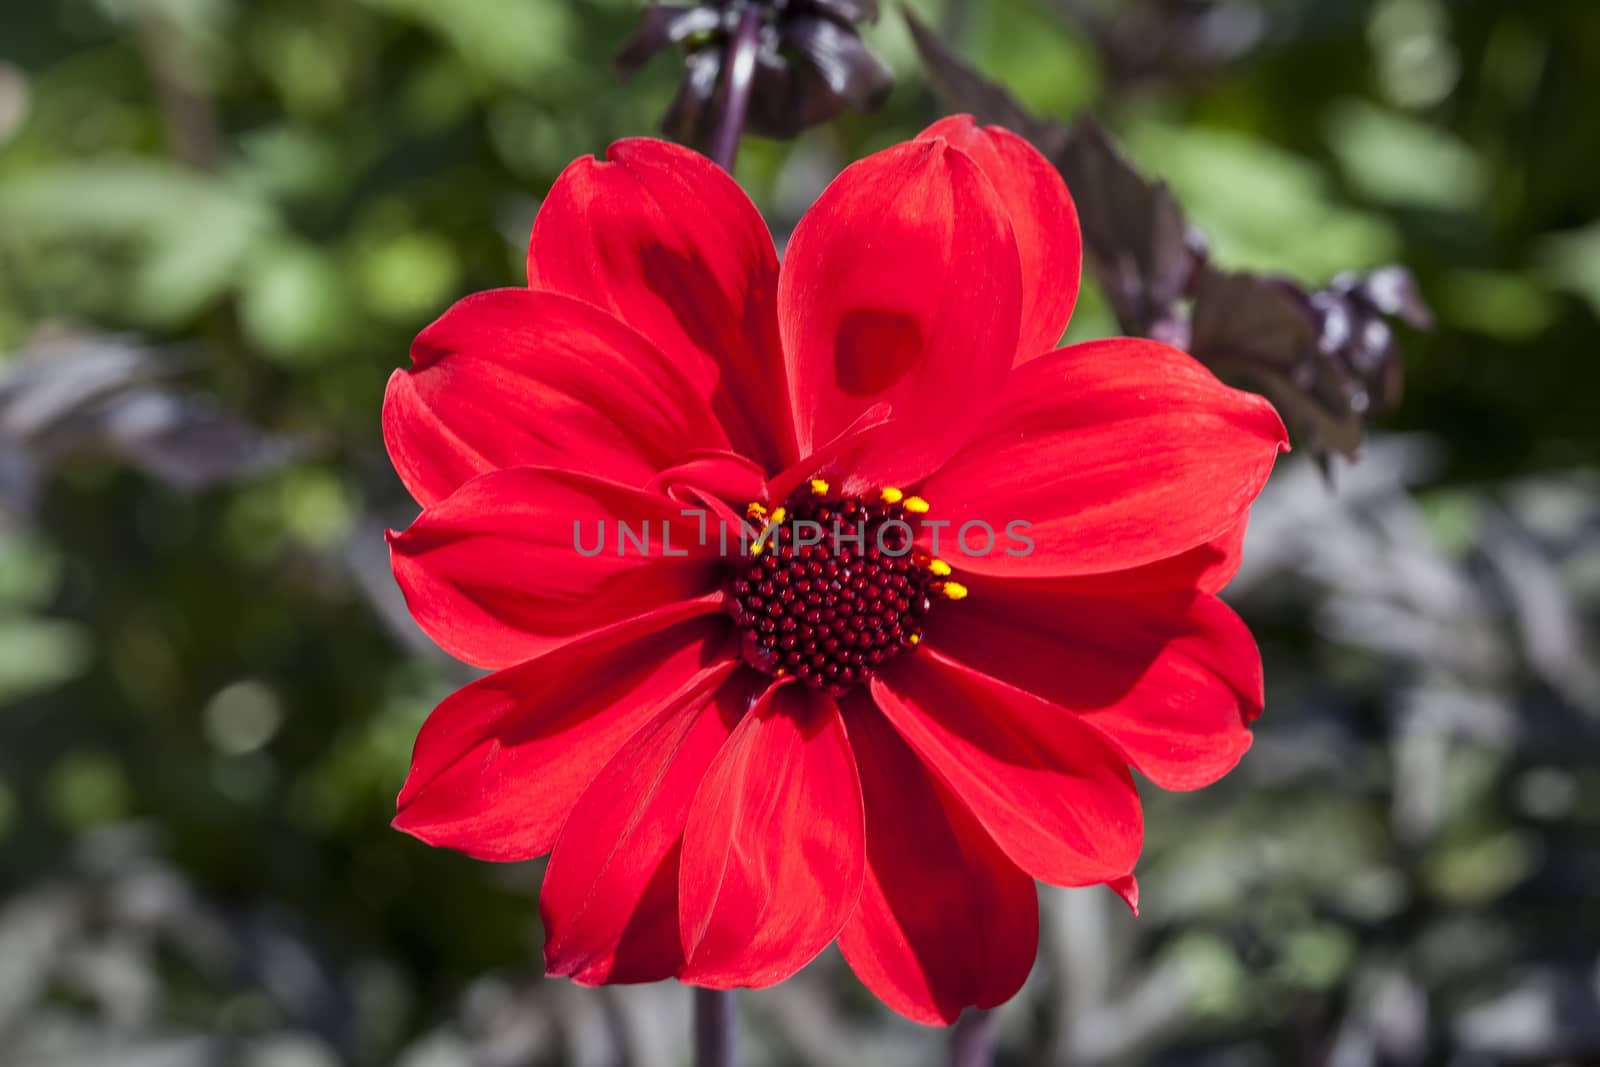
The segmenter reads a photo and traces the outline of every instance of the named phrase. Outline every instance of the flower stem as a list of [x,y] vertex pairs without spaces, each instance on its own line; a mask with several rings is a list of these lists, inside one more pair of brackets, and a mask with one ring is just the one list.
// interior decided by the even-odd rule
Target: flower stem
[[969,1008],[960,1016],[951,1033],[951,1067],[991,1067],[994,1056],[994,1017],[991,1010]]
[[724,66],[724,81],[721,113],[712,137],[710,158],[732,174],[739,147],[739,141],[747,115],[756,64],[763,15],[761,0],[746,0],[737,28],[730,42]]
[[696,988],[694,994],[695,1067],[736,1067],[736,1044],[737,1030],[736,1007],[733,991]]

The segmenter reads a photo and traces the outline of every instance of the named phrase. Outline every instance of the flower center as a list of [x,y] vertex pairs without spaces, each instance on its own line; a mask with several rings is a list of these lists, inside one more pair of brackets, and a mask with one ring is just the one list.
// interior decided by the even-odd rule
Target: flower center
[[743,631],[742,654],[747,663],[775,677],[793,676],[809,685],[837,693],[866,680],[874,669],[921,643],[924,621],[938,599],[965,597],[965,587],[948,579],[950,566],[912,548],[917,526],[929,505],[892,488],[873,498],[833,493],[827,483],[817,479],[769,513],[761,504],[751,504],[747,515],[764,527],[749,556],[741,560],[731,589],[730,610]]

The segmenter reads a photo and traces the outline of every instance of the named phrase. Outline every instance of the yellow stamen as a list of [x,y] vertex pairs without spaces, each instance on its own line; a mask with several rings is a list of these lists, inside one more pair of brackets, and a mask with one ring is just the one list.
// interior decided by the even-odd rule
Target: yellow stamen
[[782,506],[775,508],[769,515],[764,507],[758,503],[753,503],[747,506],[747,515],[753,520],[762,524],[762,528],[751,548],[751,556],[759,556],[765,551],[775,529],[782,524],[787,516],[787,509]]
[[966,598],[969,590],[959,582],[944,582],[938,584],[937,589],[947,598],[954,601],[958,601]]
[[767,509],[760,502],[752,502],[747,505],[746,514],[747,518],[764,523],[767,517]]
[[900,489],[892,487],[882,489],[880,496],[883,502],[891,505],[900,503],[904,498],[904,494]]
[[938,577],[947,577],[952,573],[952,569],[949,564],[942,560],[936,558],[929,561],[927,565],[929,572]]
[[930,510],[930,506],[928,502],[919,496],[912,496],[904,499],[903,504],[906,511],[915,514],[925,514]]
[[830,489],[830,485],[826,480],[820,479],[812,479],[809,484],[812,491],[815,495],[822,496],[827,494]]
[[922,638],[920,634],[913,633],[909,639],[910,643],[914,646],[920,644]]

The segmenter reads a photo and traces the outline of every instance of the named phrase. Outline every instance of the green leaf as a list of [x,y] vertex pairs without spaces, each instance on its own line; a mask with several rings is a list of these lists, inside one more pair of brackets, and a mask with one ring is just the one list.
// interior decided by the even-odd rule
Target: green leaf
[[90,661],[91,644],[86,628],[71,622],[25,618],[0,619],[0,701],[6,701],[54,688],[73,679],[83,671]]
[[1358,100],[1350,99],[1337,102],[1329,111],[1326,125],[1329,144],[1349,183],[1377,202],[1444,211],[1467,212],[1482,206],[1489,181],[1482,161],[1473,149],[1444,129]]

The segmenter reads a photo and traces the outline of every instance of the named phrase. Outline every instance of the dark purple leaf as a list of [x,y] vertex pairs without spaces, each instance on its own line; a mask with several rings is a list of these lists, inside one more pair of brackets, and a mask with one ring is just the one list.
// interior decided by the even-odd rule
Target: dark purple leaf
[[1366,419],[1399,403],[1403,371],[1397,340],[1384,312],[1365,297],[1369,279],[1347,275],[1325,289],[1309,292],[1289,279],[1206,268],[1193,289],[1191,353],[1224,377],[1267,394],[1277,403],[1292,431],[1318,449],[1332,449],[1352,457],[1359,447]]
[[1119,153],[1101,126],[1087,115],[1072,127],[1031,114],[1005,89],[972,68],[927,25],[907,12],[913,39],[936,93],[952,109],[972,113],[980,122],[1003,126],[1028,138],[1063,172],[1078,208],[1089,264],[1125,332],[1147,334],[1159,324],[1169,330],[1179,321],[1173,313],[1202,254],[1191,237],[1181,208],[1163,183],[1146,181]]
[[1195,287],[1190,351],[1196,358],[1212,366],[1247,363],[1290,372],[1318,349],[1318,331],[1306,308],[1271,279],[1240,272],[1229,272],[1209,267],[1202,271]]
[[263,433],[210,398],[162,382],[183,367],[168,355],[117,337],[70,335],[36,342],[0,373],[0,447],[45,467],[86,453],[107,453],[177,489],[192,490],[257,473],[305,454],[305,441]]
[[158,356],[154,351],[120,337],[72,334],[42,339],[20,352],[0,374],[0,436],[13,440],[32,440],[99,398],[139,383],[155,380],[173,372],[173,361]]
[[619,50],[614,59],[615,67],[625,76],[633,74],[664,48],[682,43],[697,35],[712,33],[723,25],[723,13],[716,8],[704,5],[686,6],[651,5],[644,12],[634,33]]
[[[756,68],[745,125],[749,133],[786,139],[837,116],[846,109],[873,110],[886,100],[893,85],[892,70],[875,57],[857,35],[855,24],[878,17],[876,0],[790,0],[763,8]],[[663,122],[663,132],[677,140],[703,149],[708,146],[716,115],[720,113],[724,62],[744,8],[730,0],[712,0],[693,6],[651,5],[644,13],[638,28],[616,57],[617,67],[626,77],[668,45],[683,44],[685,68],[677,94]]]
[[763,51],[758,57],[746,127],[749,132],[761,136],[783,139],[792,138],[804,130],[832,119],[846,107],[845,101],[831,90],[816,71],[807,64],[792,62],[788,56],[775,52]]
[[831,119],[850,107],[869,112],[884,103],[893,87],[893,73],[870,52],[854,31],[827,18],[796,16],[785,21],[781,35],[771,34],[766,38],[758,62],[747,125],[752,134],[786,139]]
[[714,108],[721,82],[722,56],[719,49],[710,47],[689,52],[684,58],[684,73],[679,83],[678,90],[662,122],[663,133],[684,144],[702,146],[709,140],[715,114]]
[[38,496],[39,474],[38,464],[26,450],[0,439],[0,535],[4,534],[12,522],[32,516]]
[[1390,265],[1375,270],[1362,279],[1357,290],[1372,307],[1386,316],[1397,317],[1416,329],[1429,329],[1435,324],[1431,310],[1425,303],[1410,271],[1400,265]]
[[[1403,368],[1389,317],[1422,327],[1432,320],[1409,274],[1397,266],[1342,278],[1314,293],[1293,280],[1220,270],[1209,264],[1205,238],[1187,225],[1183,210],[1165,184],[1145,177],[1117,149],[1109,135],[1092,117],[1084,116],[1070,127],[1029,114],[1006,90],[970,67],[933,30],[908,13],[912,34],[934,89],[948,106],[1025,135],[1059,168],[1072,192],[1080,218],[1087,265],[1124,330],[1185,348],[1227,380],[1265,395],[1276,404],[1292,432],[1325,461],[1328,449],[1353,457],[1359,447],[1367,418],[1399,401]],[[1165,2],[1150,0],[1133,6],[1148,13]],[[1201,3],[1188,8],[1221,9],[1234,5]]]
[[875,22],[879,16],[880,6],[877,0],[810,0],[804,5],[822,14],[847,23]]
[[125,393],[102,405],[99,430],[102,446],[138,469],[172,487],[189,492],[248,477],[282,465],[305,454],[304,441],[264,434],[209,398],[167,390],[145,389]]
[[1319,347],[1320,330],[1308,304],[1278,280],[1240,272],[1228,272],[1209,267],[1202,271],[1195,287],[1189,352],[1227,381],[1269,397],[1293,432],[1315,450],[1330,449],[1352,457],[1359,449],[1364,421],[1349,401],[1337,362]]
[[886,101],[894,85],[893,72],[867,49],[866,45],[852,29],[827,18],[798,16],[787,22],[782,39],[783,45],[804,57],[833,94],[844,104],[863,110],[873,110]]
[[1183,211],[1165,183],[1148,181],[1119,153],[1102,127],[1087,115],[1071,128],[1068,138],[1054,158],[1075,198],[1089,263],[1124,330],[1147,334],[1155,324],[1176,321],[1175,312],[1204,254],[1198,240],[1191,239]]
[[907,10],[905,16],[924,68],[937,95],[953,110],[971,113],[982,123],[1002,126],[1029,139],[1052,159],[1067,141],[1067,129],[1063,124],[1033,116],[1005,89],[972,68],[931,28]]

